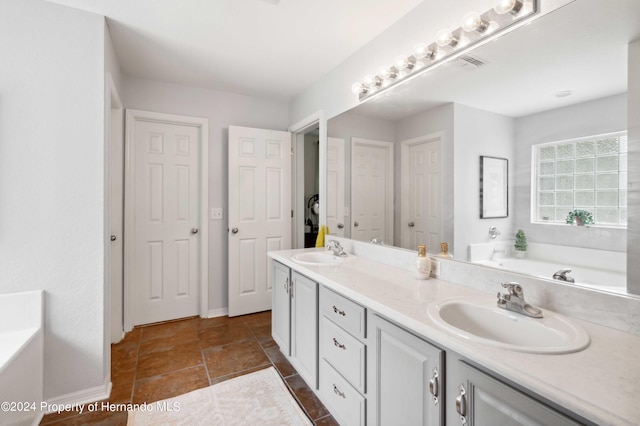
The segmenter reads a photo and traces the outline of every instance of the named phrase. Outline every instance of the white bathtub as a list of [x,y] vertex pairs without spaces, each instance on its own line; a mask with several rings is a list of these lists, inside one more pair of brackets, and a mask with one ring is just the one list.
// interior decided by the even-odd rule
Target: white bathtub
[[44,294],[41,290],[21,293],[4,294],[0,295],[0,403],[4,403],[0,412],[0,425],[30,425],[39,423],[42,416],[40,409],[43,396],[43,300]]
[[529,243],[526,257],[522,259],[512,257],[513,253],[513,241],[497,241],[492,243],[469,245],[469,257],[472,262],[484,265],[548,279],[552,279],[554,273],[562,269],[572,269],[567,275],[573,278],[576,284],[582,285],[602,290],[626,294],[626,253],[535,243]]

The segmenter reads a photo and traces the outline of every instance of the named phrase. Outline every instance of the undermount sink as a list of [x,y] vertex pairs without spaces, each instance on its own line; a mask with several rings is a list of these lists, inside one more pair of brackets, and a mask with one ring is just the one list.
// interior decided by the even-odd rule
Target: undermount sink
[[346,257],[342,257],[334,255],[331,251],[327,251],[323,252],[316,251],[312,252],[301,253],[293,256],[292,260],[298,263],[308,265],[337,265],[353,261],[356,259],[356,256],[350,254]]
[[524,315],[499,308],[494,300],[486,299],[455,299],[445,301],[432,303],[428,308],[428,315],[436,324],[452,333],[471,341],[505,349],[522,352],[544,354],[559,354],[580,351],[589,345],[590,339],[586,331],[565,317],[543,309],[543,318],[532,318]]

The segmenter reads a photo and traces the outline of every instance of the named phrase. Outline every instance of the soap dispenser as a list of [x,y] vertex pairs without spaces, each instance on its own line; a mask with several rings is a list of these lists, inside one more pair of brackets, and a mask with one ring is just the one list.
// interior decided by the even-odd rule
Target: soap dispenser
[[431,262],[427,254],[427,249],[425,245],[418,245],[418,255],[416,259],[416,278],[423,280],[430,278],[431,268]]
[[441,245],[441,251],[440,253],[435,256],[439,258],[449,259],[453,259],[453,257],[448,251],[448,243],[443,242],[443,243],[439,244]]

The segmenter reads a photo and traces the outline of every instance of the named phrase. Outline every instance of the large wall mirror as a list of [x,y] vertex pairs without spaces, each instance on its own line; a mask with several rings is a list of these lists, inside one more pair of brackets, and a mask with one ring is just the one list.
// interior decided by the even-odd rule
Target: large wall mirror
[[[327,176],[327,221],[331,231],[345,237],[415,250],[418,244],[427,244],[431,255],[439,252],[441,242],[447,242],[456,260],[477,262],[493,267],[510,269],[515,233],[522,229],[528,241],[528,259],[558,259],[557,251],[568,256],[545,270],[518,270],[550,279],[561,265],[573,271],[556,278],[619,293],[626,293],[626,171],[622,165],[605,198],[597,180],[592,185],[595,225],[588,227],[571,226],[564,223],[540,223],[532,220],[540,195],[532,190],[532,181],[540,184],[537,167],[532,165],[533,145],[594,137],[627,131],[627,45],[640,37],[640,2],[636,0],[577,0],[459,58],[387,91],[328,121]],[[479,218],[479,157],[483,156],[508,159],[508,217],[485,219]],[[559,217],[575,207],[576,198],[570,194],[556,194],[561,188],[552,187],[541,202],[554,198]],[[598,225],[598,214],[603,218],[608,204],[618,203],[619,224]],[[575,187],[573,174],[582,172],[564,162],[553,173],[568,175],[559,180]],[[582,263],[600,265],[584,272],[577,265]],[[499,234],[489,235],[489,227],[495,227]]]

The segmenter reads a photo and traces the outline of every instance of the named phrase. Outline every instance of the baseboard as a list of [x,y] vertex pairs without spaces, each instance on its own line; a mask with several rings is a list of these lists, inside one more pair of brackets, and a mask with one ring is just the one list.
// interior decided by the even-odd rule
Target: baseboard
[[228,308],[220,308],[216,309],[213,309],[208,311],[208,318],[212,318],[224,316],[228,315]]
[[[80,391],[74,392],[47,400],[48,407],[57,407],[69,405],[79,405],[104,400],[109,398],[112,386],[112,382],[110,380],[101,385],[96,387],[85,389]],[[54,411],[50,411],[45,414],[48,414]]]

